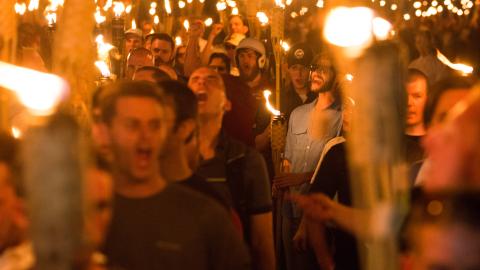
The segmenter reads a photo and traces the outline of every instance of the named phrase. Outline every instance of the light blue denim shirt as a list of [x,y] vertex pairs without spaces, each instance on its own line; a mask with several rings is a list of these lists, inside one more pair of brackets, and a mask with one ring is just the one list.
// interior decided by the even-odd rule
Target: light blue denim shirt
[[[313,172],[317,164],[325,144],[332,138],[340,134],[342,121],[341,110],[340,105],[336,102],[322,112],[326,120],[324,127],[325,129],[320,138],[313,139],[309,132],[309,127],[311,115],[315,107],[317,101],[297,107],[292,113],[289,120],[289,125],[287,133],[285,152],[285,158],[291,162],[291,172],[296,173]],[[293,203],[284,202],[283,213],[289,217],[301,217],[301,212]],[[306,194],[310,185],[306,183],[299,186],[289,188],[291,193],[295,193]]]

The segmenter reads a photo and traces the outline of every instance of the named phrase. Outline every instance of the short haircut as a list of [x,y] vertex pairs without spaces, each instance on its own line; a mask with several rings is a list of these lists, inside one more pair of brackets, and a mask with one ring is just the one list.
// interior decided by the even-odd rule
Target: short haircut
[[181,82],[172,80],[168,80],[157,83],[163,90],[166,96],[172,98],[174,103],[175,121],[174,130],[183,122],[187,120],[192,119],[196,120],[198,112],[198,108],[197,99],[195,95],[189,87],[185,84]]
[[470,89],[474,86],[475,80],[471,77],[464,77],[457,75],[455,76],[451,76],[441,80],[433,85],[430,90],[427,96],[427,100],[424,111],[424,120],[426,125],[429,126],[433,118],[433,115],[440,99],[443,94],[454,89]]
[[410,67],[407,71],[407,75],[406,80],[407,83],[410,83],[416,80],[421,79],[425,80],[427,83],[427,87],[428,85],[428,77],[421,71],[417,69],[411,68]]
[[412,206],[405,222],[403,229],[402,237],[404,246],[403,247],[404,250],[412,250],[415,236],[412,232],[414,228],[424,225],[439,225],[441,226],[460,225],[480,233],[477,228],[480,228],[480,191],[456,190],[458,191],[445,191],[425,194],[420,192],[416,194],[412,201]]
[[[145,57],[150,56],[154,57],[151,51],[143,47],[138,47],[140,48],[136,48],[132,49],[128,56],[128,58],[135,56]],[[153,66],[153,61],[152,64]]]
[[165,104],[163,95],[163,91],[160,87],[153,83],[145,81],[120,81],[109,85],[101,99],[101,103],[102,119],[106,124],[111,124],[112,120],[116,114],[117,101],[122,98],[127,97],[141,97],[150,98],[154,100],[158,103],[163,106]]
[[156,34],[152,34],[152,38],[151,40],[152,44],[155,40],[162,40],[167,42],[171,44],[170,45],[172,50],[173,51],[175,47],[175,44],[173,38],[169,35],[165,33],[154,33]]
[[208,62],[209,66],[213,59],[218,58],[222,59],[222,60],[226,65],[228,75],[230,72],[230,58],[224,53],[218,52],[214,52],[216,53],[212,53],[209,58]]
[[144,71],[147,71],[152,72],[152,76],[156,83],[167,80],[170,80],[170,76],[165,72],[157,67],[151,66],[144,66],[139,68],[134,72],[136,73]]

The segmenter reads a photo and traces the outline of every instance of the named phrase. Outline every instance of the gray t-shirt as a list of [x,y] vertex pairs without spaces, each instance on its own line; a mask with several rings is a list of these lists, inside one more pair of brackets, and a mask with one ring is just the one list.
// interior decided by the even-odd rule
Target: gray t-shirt
[[150,197],[138,199],[127,198],[119,195],[115,196],[114,212],[111,227],[107,238],[105,252],[112,266],[130,270],[165,269],[250,269],[250,259],[245,245],[239,235],[235,230],[227,211],[211,200],[203,195],[176,184],[170,184],[163,191]]

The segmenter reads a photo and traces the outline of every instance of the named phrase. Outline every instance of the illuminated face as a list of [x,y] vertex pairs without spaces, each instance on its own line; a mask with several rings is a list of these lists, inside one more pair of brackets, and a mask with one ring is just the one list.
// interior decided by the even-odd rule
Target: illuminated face
[[141,39],[139,36],[135,35],[127,35],[125,38],[125,51],[127,54],[131,52],[133,49],[141,47]]
[[94,247],[101,247],[104,241],[111,218],[112,214],[113,188],[113,182],[110,174],[102,170],[93,167],[87,168],[86,177],[86,193],[85,191],[87,207],[87,216],[85,221],[86,231],[89,238]]
[[331,61],[325,58],[320,58],[311,68],[311,84],[310,86],[312,91],[317,92],[326,92],[332,90],[333,84],[335,81],[333,70],[333,66]]
[[169,64],[173,57],[173,51],[171,45],[168,41],[157,39],[156,39],[152,41],[151,46],[151,50],[154,56],[155,60],[155,65],[158,66],[161,64]]
[[421,78],[417,78],[411,82],[407,83],[406,88],[408,101],[407,110],[407,126],[415,126],[422,125],[424,121],[423,114],[427,98],[427,83],[425,79]]
[[184,46],[180,46],[182,47],[178,47],[176,54],[176,63],[183,65],[185,62],[186,51],[186,47]]
[[248,27],[244,25],[243,21],[242,20],[239,16],[232,16],[229,22],[230,35],[231,34],[236,33],[245,35],[248,31]]
[[256,52],[254,50],[250,49],[242,49],[238,51],[238,62],[240,63],[237,63],[239,68],[241,78],[245,81],[248,82],[252,81],[259,76],[260,72],[258,65],[258,56]]
[[208,68],[200,68],[193,72],[189,80],[188,85],[196,95],[198,100],[198,110],[200,116],[216,116],[224,112],[227,101],[223,84],[223,80],[217,72]]
[[429,224],[420,226],[415,235],[414,244],[411,260],[411,270],[467,270],[480,269],[480,241],[480,233],[473,228],[468,228],[467,226],[458,224],[450,225],[439,225]]
[[293,65],[288,68],[288,73],[292,82],[294,88],[297,89],[302,89],[306,87],[308,82],[309,71],[308,68],[303,65],[297,64]]
[[105,160],[112,161],[112,155],[110,147],[110,143],[108,135],[101,121],[101,112],[100,108],[92,108],[92,120],[91,131],[92,139],[94,146],[96,150]]
[[0,163],[0,241],[0,252],[7,248],[20,244],[23,240],[27,231],[28,224],[26,216],[24,212],[21,200],[16,195],[13,185],[11,184],[12,176],[9,168],[4,163]]
[[223,60],[223,59],[218,57],[216,58],[212,58],[211,62],[209,63],[209,67],[212,69],[216,70],[219,74],[227,74],[227,68],[226,64]]
[[156,100],[146,97],[122,97],[116,101],[116,113],[110,125],[109,132],[116,165],[118,170],[129,178],[135,181],[143,181],[148,180],[158,175],[158,157],[165,139],[167,130],[164,126],[164,119],[165,115],[163,106],[159,104]]

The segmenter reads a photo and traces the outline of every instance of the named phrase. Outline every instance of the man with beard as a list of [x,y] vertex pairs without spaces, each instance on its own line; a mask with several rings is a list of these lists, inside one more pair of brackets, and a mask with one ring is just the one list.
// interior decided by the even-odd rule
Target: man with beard
[[[311,103],[299,107],[293,111],[290,117],[285,152],[284,169],[285,173],[275,178],[273,186],[274,190],[281,191],[280,196],[285,192],[305,194],[309,188],[309,181],[318,162],[321,153],[326,142],[339,134],[341,127],[341,109],[340,94],[336,82],[336,73],[331,59],[328,54],[324,53],[315,57],[312,62],[310,78],[311,82],[310,89],[318,94],[318,98]],[[281,223],[275,225],[281,228],[278,241],[283,246],[279,252],[284,252],[283,256],[278,256],[284,259],[285,269],[317,269],[314,253],[294,249],[294,246],[303,246],[294,242],[305,241],[300,235],[305,225],[300,223],[302,214],[293,202],[283,201],[282,207],[279,211]]]
[[214,202],[200,194],[178,185],[167,183],[162,174],[158,158],[166,138],[167,128],[165,128],[167,120],[166,106],[161,89],[152,83],[140,81],[127,81],[116,83],[110,86],[102,100],[101,112],[104,125],[111,142],[111,148],[114,156],[113,169],[115,200],[113,216],[105,247],[105,251],[111,266],[129,269],[249,269],[248,255],[245,247],[235,230],[227,212]]
[[207,179],[210,184],[227,199],[240,217],[243,226],[244,238],[249,245],[251,252],[254,269],[271,270],[275,269],[275,262],[272,231],[272,207],[268,177],[264,160],[257,151],[239,142],[232,139],[222,131],[222,119],[225,112],[231,109],[231,103],[227,98],[223,81],[219,74],[211,69],[204,67],[196,70],[192,73],[188,85],[197,96],[200,122],[200,130],[199,134],[201,163],[197,173]]
[[151,50],[154,57],[154,66],[158,67],[163,64],[171,65],[174,58],[174,52],[175,44],[171,36],[165,33],[157,33],[152,35],[151,40],[150,50]]

